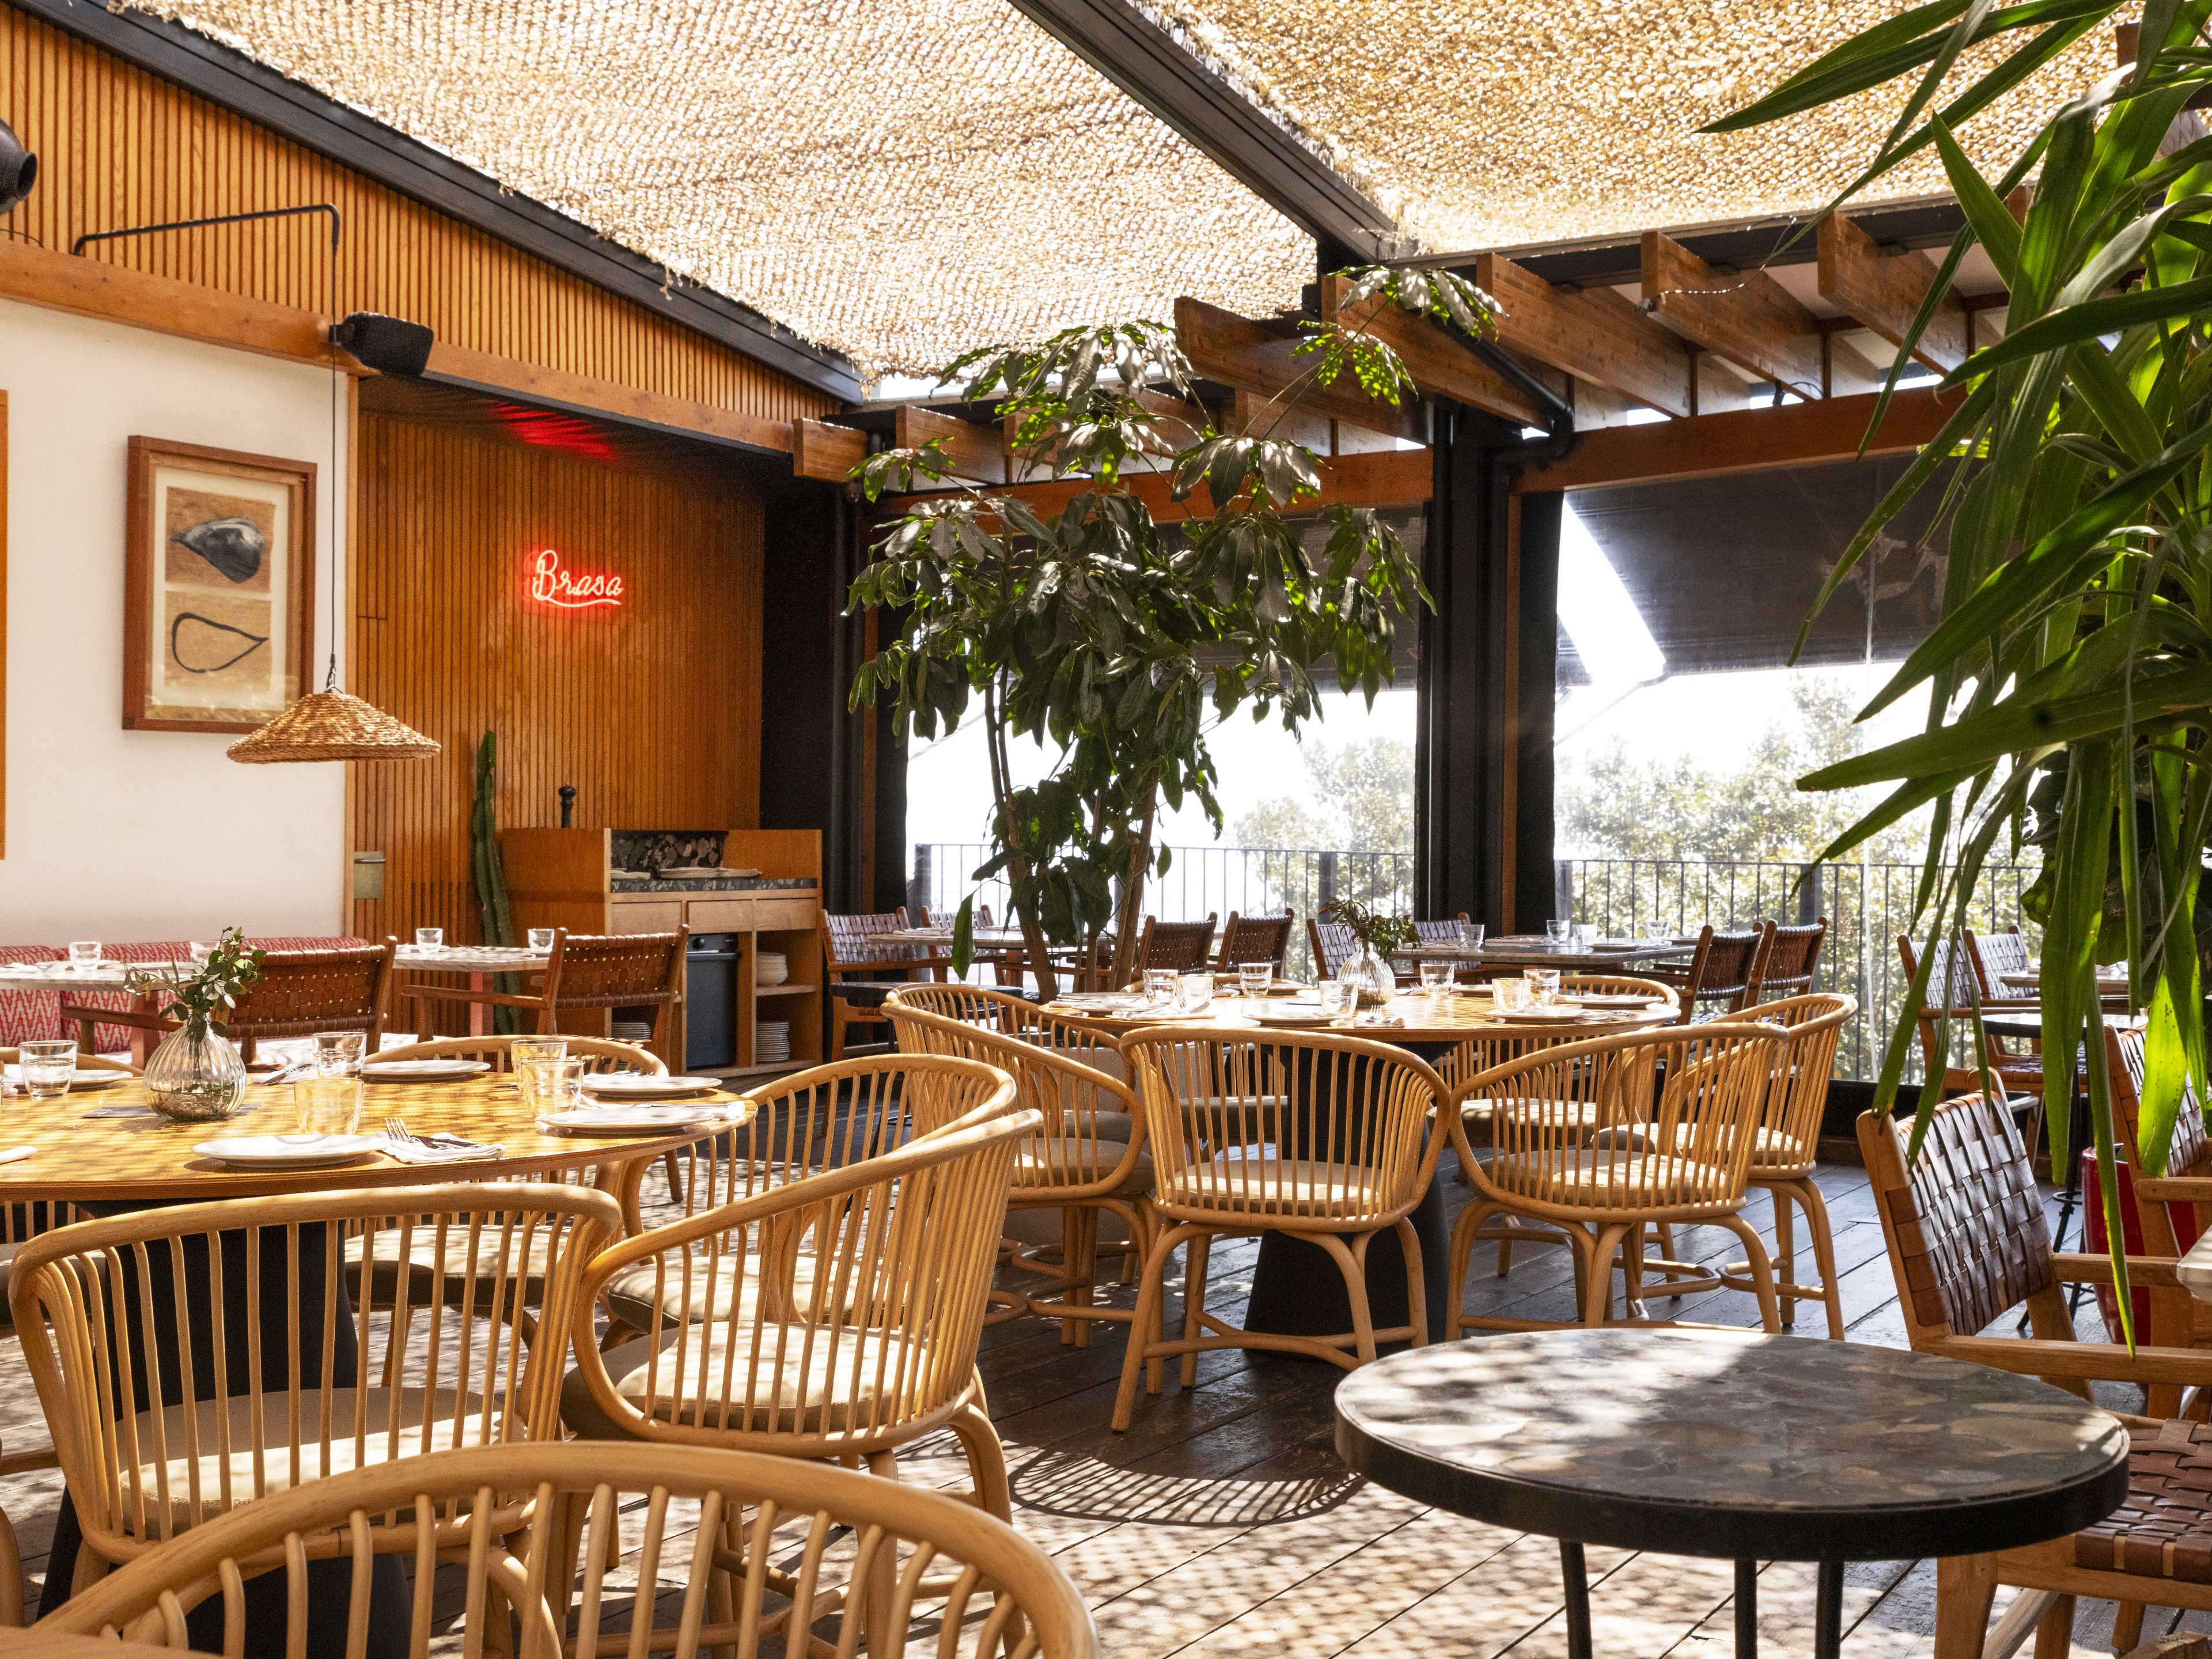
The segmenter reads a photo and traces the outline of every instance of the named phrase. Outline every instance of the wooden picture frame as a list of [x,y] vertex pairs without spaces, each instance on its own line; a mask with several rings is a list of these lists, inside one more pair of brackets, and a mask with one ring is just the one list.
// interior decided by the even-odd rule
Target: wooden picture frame
[[243,733],[256,730],[312,688],[317,469],[315,464],[135,435],[128,444],[123,725],[128,730]]

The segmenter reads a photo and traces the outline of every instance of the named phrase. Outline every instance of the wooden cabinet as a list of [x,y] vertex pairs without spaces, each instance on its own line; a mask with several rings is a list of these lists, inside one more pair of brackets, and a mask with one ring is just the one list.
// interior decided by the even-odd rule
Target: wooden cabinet
[[[805,881],[811,885],[687,890],[678,883],[660,883],[649,891],[616,891],[611,879],[611,830],[535,829],[503,830],[500,836],[513,922],[518,934],[532,927],[561,927],[578,933],[644,933],[688,927],[692,933],[735,935],[737,948],[730,1014],[736,1037],[736,1064],[710,1069],[729,1076],[755,1075],[818,1064],[823,1054],[823,1009],[820,969],[823,957],[819,833],[812,830],[728,830],[723,861],[731,866],[759,869],[763,881]],[[684,1071],[692,997],[689,986],[672,1022],[664,1058],[674,1070]],[[787,1061],[761,1062],[757,1027],[763,1018],[790,1024],[790,1056]],[[763,951],[784,955],[789,972],[781,984],[761,985],[758,962]],[[611,1030],[610,1016],[587,1016],[597,1036]]]

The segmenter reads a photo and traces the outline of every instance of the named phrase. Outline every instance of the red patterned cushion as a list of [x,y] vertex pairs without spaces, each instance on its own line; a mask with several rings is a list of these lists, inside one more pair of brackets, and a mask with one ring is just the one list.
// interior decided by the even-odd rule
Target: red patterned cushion
[[[59,1013],[60,995],[52,991],[0,988],[0,1047],[15,1047],[22,1042],[62,1038],[66,1036]],[[66,956],[63,951],[43,945],[0,945],[0,963],[19,963],[61,960]]]

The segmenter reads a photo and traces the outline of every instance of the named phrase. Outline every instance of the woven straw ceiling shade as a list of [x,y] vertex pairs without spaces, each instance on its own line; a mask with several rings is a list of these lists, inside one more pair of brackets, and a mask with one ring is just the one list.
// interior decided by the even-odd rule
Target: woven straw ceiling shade
[[441,754],[441,745],[365,701],[339,690],[327,690],[305,696],[263,727],[228,746],[226,752],[234,762],[258,763],[427,759]]

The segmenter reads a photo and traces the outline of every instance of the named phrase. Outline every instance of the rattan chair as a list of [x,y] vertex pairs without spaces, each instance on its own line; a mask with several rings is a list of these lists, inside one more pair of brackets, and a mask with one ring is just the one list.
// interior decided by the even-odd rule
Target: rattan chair
[[[482,1060],[495,1073],[512,1073],[514,1036],[485,1036],[434,1039],[384,1048],[368,1057],[376,1062],[427,1059]],[[584,1061],[586,1072],[594,1074],[629,1072],[650,1075],[666,1075],[669,1068],[660,1057],[640,1045],[600,1038],[566,1036],[568,1058]]]
[[[788,1652],[792,1610],[805,1606],[816,1626],[807,1650],[836,1659],[915,1650],[955,1659],[1092,1659],[1097,1636],[1079,1591],[1048,1556],[1012,1528],[957,1499],[836,1468],[693,1446],[632,1447],[611,1461],[602,1446],[574,1442],[443,1452],[333,1477],[234,1510],[150,1553],[88,1589],[40,1623],[45,1634],[121,1637],[159,1648],[190,1647],[185,1617],[204,1601],[222,1614],[217,1640],[240,1652],[247,1628],[224,1604],[228,1587],[254,1571],[278,1572],[292,1601],[306,1601],[305,1560],[316,1551],[349,1565],[349,1653],[363,1651],[375,1552],[412,1559],[406,1653],[426,1659],[445,1610],[434,1560],[404,1529],[425,1513],[447,1529],[467,1577],[460,1615],[471,1656],[501,1601],[521,1610],[519,1659],[641,1651],[631,1632],[662,1619],[660,1650],[689,1659],[711,1650],[747,1659]],[[916,1610],[949,1575],[956,1583],[949,1604]],[[635,1559],[636,1580],[611,1583],[614,1562]]]
[[[434,1264],[459,1244],[492,1255],[526,1255],[542,1236],[552,1241],[543,1301],[551,1331],[568,1330],[585,1260],[620,1231],[616,1201],[605,1194],[560,1185],[480,1182],[182,1205],[84,1222],[28,1241],[18,1255],[10,1295],[25,1354],[84,1532],[75,1587],[239,1504],[353,1468],[440,1450],[558,1436],[559,1364],[529,1340],[517,1280],[477,1286],[468,1317],[453,1317],[438,1273],[398,1279],[395,1297],[373,1296],[364,1261],[345,1262],[346,1239],[385,1233],[426,1243]],[[337,1540],[311,1542],[309,1555],[337,1553]]]
[[[223,1026],[247,1061],[253,1060],[260,1039],[307,1036],[324,1031],[361,1031],[369,1049],[374,1050],[387,1022],[396,940],[388,939],[384,945],[319,951],[270,951],[264,954],[258,979],[240,992]],[[97,1028],[105,1024],[164,1034],[177,1029],[179,1022],[162,1014],[127,1008],[95,1007],[64,1002],[61,1017],[77,1024],[81,1054],[95,1054]]]
[[1832,924],[1824,915],[1810,924],[1788,925],[1766,922],[1760,925],[1765,937],[1759,952],[1754,979],[1746,1000],[1746,1008],[1757,1004],[1778,1002],[1813,993],[1821,951]]
[[889,1022],[877,999],[859,1004],[841,993],[841,987],[865,984],[876,988],[887,981],[907,982],[917,978],[943,980],[950,978],[950,956],[933,946],[880,941],[881,935],[908,929],[908,912],[902,907],[890,912],[862,914],[825,914],[823,935],[825,988],[830,998],[830,1030],[828,1058],[834,1062],[845,1057],[848,1029],[855,1024],[885,1025]]
[[681,997],[688,927],[680,927],[672,933],[574,935],[556,927],[546,968],[533,971],[540,982],[535,994],[417,983],[409,988],[417,1031],[432,1031],[437,1008],[452,1006],[503,1007],[516,1009],[524,1029],[539,1035],[559,1035],[565,1015],[572,1024],[578,1014],[611,1016],[613,1010],[649,1010],[649,1045],[663,1046],[670,1013]]
[[1707,925],[1701,929],[1689,963],[1681,968],[1668,963],[1651,963],[1644,972],[1671,985],[1680,998],[1682,1024],[1717,1018],[1731,1018],[1752,999],[1752,990],[1758,979],[1759,959],[1768,934],[1763,925],[1741,933],[1722,933]]
[[962,984],[909,987],[894,993],[886,1004],[902,1052],[957,1055],[998,1066],[1015,1078],[1018,1106],[1038,1112],[1043,1127],[1018,1153],[1009,1203],[1013,1209],[1059,1209],[1062,1215],[1060,1263],[1054,1267],[1038,1263],[1033,1250],[1013,1252],[1015,1265],[1046,1277],[1045,1294],[994,1291],[994,1298],[1006,1298],[1004,1317],[1033,1313],[1062,1321],[1064,1339],[1087,1346],[1090,1324],[1100,1319],[1127,1323],[1133,1313],[1095,1302],[1099,1222],[1102,1212],[1116,1217],[1139,1256],[1150,1243],[1152,1162],[1146,1149],[1143,1118],[1117,1045],[1083,1022],[1048,1013],[1021,997]]
[[[2113,1283],[2109,1257],[2054,1253],[2034,1174],[2010,1111],[1976,1092],[1935,1106],[1914,1161],[1905,1156],[1914,1121],[1869,1111],[1857,1127],[1910,1346],[1919,1350],[2040,1377],[2087,1399],[2090,1381],[2136,1382],[2154,1398],[2212,1382],[2212,1354],[2195,1349],[2076,1340],[2065,1285]],[[2201,1423],[2158,1419],[2129,1420],[2132,1490],[2129,1502],[2107,1520],[2069,1538],[1999,1553],[1938,1560],[1937,1659],[1977,1659],[1998,1583],[2057,1593],[2045,1633],[2054,1652],[2065,1653],[2075,1597],[2101,1597],[2121,1603],[2115,1646],[2133,1645],[2145,1605],[2212,1611],[2212,1586],[2191,1576],[2212,1551],[2212,1431]],[[2130,1281],[2178,1291],[2172,1260],[2129,1257]],[[2025,1339],[1980,1334],[2024,1307],[2034,1336]]]
[[[1432,1068],[1405,1050],[1346,1036],[1194,1032],[1159,1026],[1126,1036],[1121,1047],[1140,1101],[1155,1167],[1154,1206],[1165,1224],[1147,1250],[1111,1426],[1118,1431],[1130,1426],[1140,1374],[1156,1392],[1164,1357],[1180,1354],[1188,1386],[1200,1351],[1237,1346],[1309,1354],[1349,1368],[1375,1358],[1378,1341],[1427,1342],[1419,1243],[1407,1216],[1431,1180],[1443,1140],[1433,1122],[1446,1091]],[[1205,1310],[1210,1240],[1277,1231],[1318,1246],[1333,1258],[1346,1279],[1353,1328],[1326,1338],[1243,1331]],[[1374,1237],[1394,1231],[1404,1253],[1411,1324],[1378,1331],[1372,1323],[1365,1286],[1365,1258]],[[1170,1254],[1188,1244],[1183,1337],[1168,1340],[1164,1333],[1164,1273]]]
[[1210,968],[1217,915],[1210,912],[1203,921],[1164,921],[1154,917],[1146,917],[1137,945],[1136,959],[1139,971],[1204,972]]
[[1011,1109],[1014,1085],[1004,1073],[958,1060],[917,1056],[939,1073],[969,1073],[993,1088],[981,1107],[903,1146],[728,1203],[615,1245],[590,1264],[585,1290],[593,1295],[623,1280],[650,1308],[696,1310],[649,1334],[602,1352],[589,1306],[579,1309],[574,1334],[577,1363],[563,1387],[563,1419],[585,1438],[684,1443],[811,1459],[861,1460],[874,1473],[896,1479],[895,1450],[941,1428],[951,1431],[967,1455],[978,1503],[1004,1520],[1012,1515],[1003,1449],[988,1417],[974,1363],[1018,1145],[1040,1126],[1036,1114]]
[[[1469,1254],[1488,1222],[1508,1216],[1557,1228],[1575,1251],[1583,1323],[1611,1318],[1613,1274],[1625,1247],[1629,1306],[1640,1304],[1644,1271],[1688,1280],[1711,1275],[1684,1263],[1644,1259],[1642,1230],[1659,1224],[1695,1221],[1725,1227],[1742,1237],[1764,1329],[1780,1328],[1771,1265],[1762,1242],[1742,1218],[1752,1149],[1783,1033],[1772,1025],[1718,1022],[1551,1045],[1478,1073],[1460,1085],[1447,1116],[1460,1158],[1473,1175],[1476,1194],[1455,1219],[1448,1284],[1452,1334],[1464,1329],[1529,1329],[1558,1323],[1465,1315],[1462,1301]],[[1478,1161],[1456,1107],[1471,1096],[1491,1101],[1492,1157]]]
[[1288,908],[1279,915],[1243,916],[1231,910],[1222,930],[1221,943],[1215,965],[1218,972],[1233,972],[1239,965],[1265,962],[1271,963],[1279,977],[1284,971],[1297,913]]
[[[1826,1308],[1829,1338],[1842,1340],[1844,1330],[1831,1224],[1823,1197],[1814,1177],[1820,1127],[1843,1028],[1858,1010],[1854,998],[1820,993],[1757,1005],[1743,1011],[1741,1019],[1780,1024],[1789,1034],[1776,1057],[1776,1073],[1759,1120],[1748,1177],[1751,1185],[1768,1191],[1775,1215],[1774,1288],[1784,1327],[1793,1326],[1798,1300],[1819,1301]],[[1793,1206],[1803,1211],[1820,1281],[1811,1286],[1797,1283]],[[1735,1289],[1753,1290],[1747,1261],[1723,1268],[1720,1280]]]

